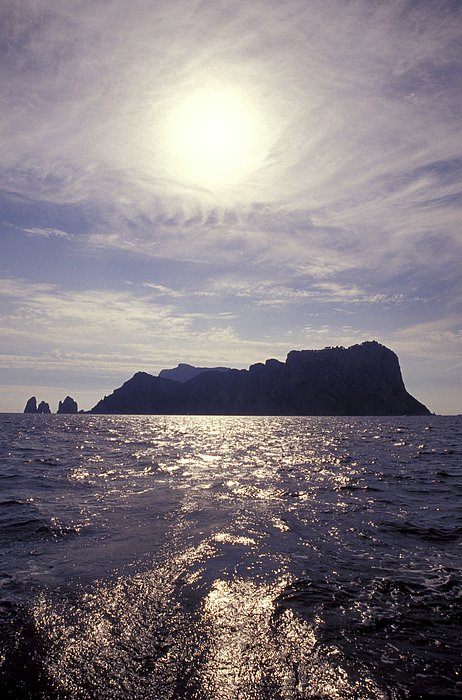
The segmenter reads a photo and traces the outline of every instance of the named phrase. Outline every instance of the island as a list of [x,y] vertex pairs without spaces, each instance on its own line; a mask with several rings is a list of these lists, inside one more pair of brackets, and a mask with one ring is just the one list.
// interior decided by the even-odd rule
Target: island
[[252,365],[246,370],[219,368],[214,369],[200,368],[198,373],[185,381],[184,372],[176,373],[183,381],[176,381],[168,377],[165,370],[157,377],[141,371],[100,401],[89,412],[97,414],[194,415],[317,415],[321,416],[430,415],[429,409],[408,393],[405,388],[397,355],[391,350],[375,341],[368,341],[351,347],[331,347],[320,350],[290,351],[285,362],[274,359]]

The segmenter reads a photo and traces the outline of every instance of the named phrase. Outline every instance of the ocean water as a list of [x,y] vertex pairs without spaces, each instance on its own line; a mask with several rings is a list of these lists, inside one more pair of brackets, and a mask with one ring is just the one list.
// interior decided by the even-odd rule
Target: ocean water
[[396,417],[391,418],[119,416],[2,414],[0,420],[0,686],[2,697],[81,700],[195,699],[199,700],[380,699],[462,698],[462,417]]

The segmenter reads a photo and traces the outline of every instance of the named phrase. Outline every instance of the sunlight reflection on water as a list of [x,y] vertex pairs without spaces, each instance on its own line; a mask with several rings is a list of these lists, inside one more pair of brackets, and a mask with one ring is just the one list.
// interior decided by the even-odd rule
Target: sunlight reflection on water
[[[75,598],[61,600],[60,606],[43,594],[35,611],[36,624],[55,643],[54,662],[49,666],[55,682],[79,698],[193,698],[204,700],[252,700],[256,698],[329,698],[333,700],[386,700],[386,696],[358,663],[353,671],[339,648],[319,646],[315,623],[309,624],[295,615],[291,609],[278,606],[277,600],[290,585],[290,578],[284,568],[274,569],[271,583],[258,577],[253,579],[238,577],[216,578],[210,584],[204,574],[218,553],[210,543],[189,551],[155,571],[120,579],[113,585],[101,584]],[[250,539],[232,537],[222,532],[214,540],[231,546],[253,544]]]
[[[316,700],[404,700],[408,687],[441,692],[459,687],[461,578],[460,565],[461,430],[456,423],[443,426],[427,437],[425,419],[330,419],[302,418],[50,416],[43,435],[30,431],[31,419],[18,417],[19,431],[30,432],[27,453],[16,432],[5,465],[3,516],[2,593],[5,597],[5,616],[16,599],[32,616],[16,634],[9,621],[0,630],[11,637],[11,658],[20,668],[16,649],[26,640],[35,651],[32,662],[56,685],[59,700]],[[9,478],[13,462],[18,478]]]

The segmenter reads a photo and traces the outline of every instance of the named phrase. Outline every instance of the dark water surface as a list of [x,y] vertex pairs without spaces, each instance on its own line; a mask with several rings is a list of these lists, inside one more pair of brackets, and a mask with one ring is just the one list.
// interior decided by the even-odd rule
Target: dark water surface
[[462,698],[462,417],[334,418],[0,415],[0,422],[0,688],[5,698],[152,700],[170,699],[231,700]]

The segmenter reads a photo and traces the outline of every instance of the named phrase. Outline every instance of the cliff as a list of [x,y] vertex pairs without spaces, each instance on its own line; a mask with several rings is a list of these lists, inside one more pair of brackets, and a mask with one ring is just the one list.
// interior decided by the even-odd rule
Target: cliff
[[428,415],[430,411],[406,391],[396,353],[372,340],[346,349],[342,347],[289,352],[285,363],[277,360],[267,360],[265,364],[258,363],[245,370],[212,371],[202,372],[184,383],[140,372],[98,403],[90,413],[127,414],[265,415]]

